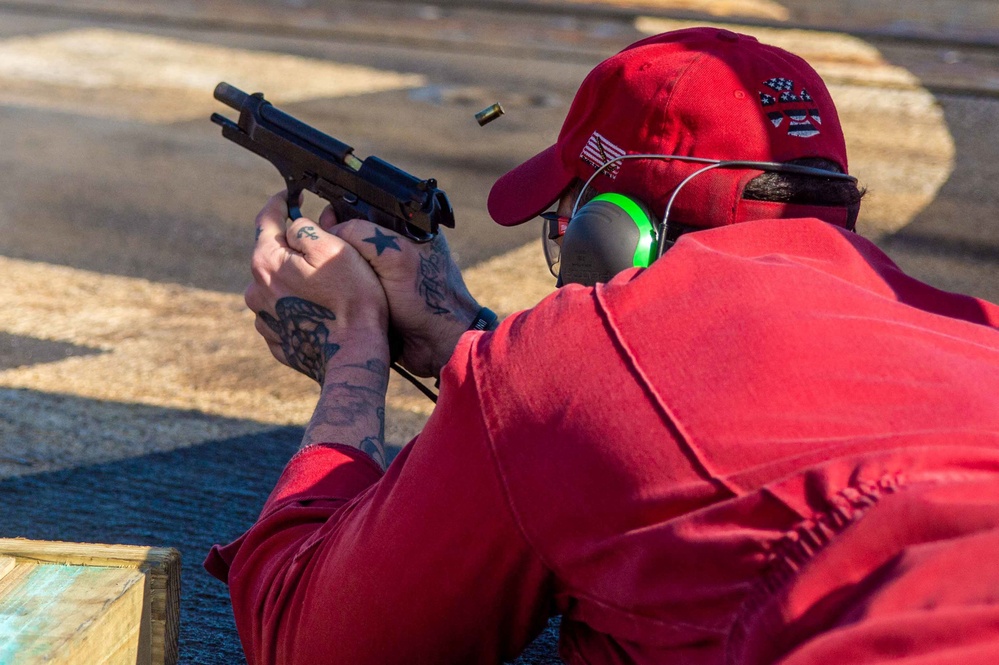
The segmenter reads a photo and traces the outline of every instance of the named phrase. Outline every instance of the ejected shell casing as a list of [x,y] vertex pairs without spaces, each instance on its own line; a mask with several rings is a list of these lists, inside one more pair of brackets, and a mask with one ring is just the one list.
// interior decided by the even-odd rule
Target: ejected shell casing
[[359,171],[363,164],[363,162],[352,153],[348,153],[344,159],[344,164],[355,171]]
[[499,103],[495,103],[490,106],[475,114],[475,118],[480,126],[483,126],[501,116],[504,112],[500,104]]

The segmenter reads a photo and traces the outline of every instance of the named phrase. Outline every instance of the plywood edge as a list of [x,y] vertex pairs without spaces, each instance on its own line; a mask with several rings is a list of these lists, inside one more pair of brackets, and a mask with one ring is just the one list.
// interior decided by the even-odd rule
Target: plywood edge
[[14,557],[4,556],[0,556],[0,579],[4,579],[2,578],[13,569],[17,562],[17,561]]
[[8,539],[0,538],[0,555],[40,563],[54,563],[72,565],[141,568],[147,566],[155,568],[169,568],[179,564],[180,556],[179,552],[173,548],[143,546],[77,543],[57,541],[41,541],[18,538]]

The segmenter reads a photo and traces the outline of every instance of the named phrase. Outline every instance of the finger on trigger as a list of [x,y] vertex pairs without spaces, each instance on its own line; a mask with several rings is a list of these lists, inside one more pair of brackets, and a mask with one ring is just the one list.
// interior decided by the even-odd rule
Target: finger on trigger
[[283,246],[287,246],[284,230],[288,212],[285,191],[273,196],[269,199],[256,218],[257,236],[257,243],[277,243]]

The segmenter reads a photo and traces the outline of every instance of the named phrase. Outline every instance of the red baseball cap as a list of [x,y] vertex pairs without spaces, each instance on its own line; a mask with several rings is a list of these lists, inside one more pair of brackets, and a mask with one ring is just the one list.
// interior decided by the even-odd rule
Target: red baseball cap
[[[508,226],[523,223],[549,208],[576,177],[585,182],[603,162],[624,154],[662,154],[726,160],[785,162],[803,158],[825,158],[848,172],[845,141],[833,101],[822,79],[803,59],[781,49],[760,43],[753,37],[715,28],[694,28],[656,35],[638,42],[598,65],[584,80],[573,101],[556,143],[499,178],[488,195],[488,210],[495,221]],[[743,188],[762,171],[715,169],[695,178],[682,188],[671,209],[670,220],[701,227],[720,226],[762,216],[783,217],[774,207],[754,202],[741,203]],[[676,185],[703,165],[670,160],[625,160],[605,169],[591,184],[599,192],[614,191],[646,201],[656,215],[661,216]]]

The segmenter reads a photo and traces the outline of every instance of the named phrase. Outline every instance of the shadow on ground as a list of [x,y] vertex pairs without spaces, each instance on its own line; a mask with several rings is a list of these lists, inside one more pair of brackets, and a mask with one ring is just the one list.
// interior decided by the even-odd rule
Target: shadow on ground
[[263,433],[207,443],[197,446],[120,461],[9,479],[0,482],[0,535],[6,537],[178,547],[182,554],[181,662],[202,665],[245,663],[232,618],[226,587],[206,573],[200,564],[213,543],[231,541],[253,522],[285,463],[298,447],[302,436],[301,428],[284,427]]

